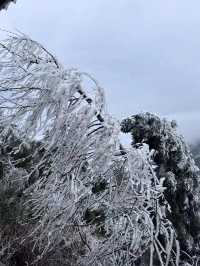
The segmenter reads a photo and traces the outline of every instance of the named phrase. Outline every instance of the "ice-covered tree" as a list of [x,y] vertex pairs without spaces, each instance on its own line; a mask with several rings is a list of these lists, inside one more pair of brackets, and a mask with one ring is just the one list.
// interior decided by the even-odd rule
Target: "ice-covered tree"
[[[179,265],[179,246],[173,226],[166,216],[168,205],[164,198],[163,179],[158,179],[155,173],[155,166],[152,160],[152,156],[147,144],[139,148],[131,147],[125,151],[119,142],[120,124],[104,111],[105,100],[104,91],[91,76],[75,69],[65,69],[52,54],[40,44],[25,36],[15,35],[0,43],[0,127],[1,166],[2,171],[0,183],[2,203],[0,209],[1,221],[0,228],[1,246],[0,255],[2,262],[12,265],[73,265],[134,265],[138,258],[148,254],[148,265]],[[163,242],[158,238],[161,234]],[[10,197],[8,193],[11,189]]]
[[194,157],[196,163],[199,168],[200,168],[200,143],[198,140],[198,142],[192,145],[191,146],[191,150]]
[[7,9],[10,3],[12,2],[16,3],[16,0],[0,0],[0,10],[5,9]]
[[157,166],[156,172],[159,179],[161,178],[165,178],[164,183],[166,189],[164,193],[165,198],[170,206],[167,216],[175,227],[181,248],[181,258],[192,265],[196,264],[200,255],[199,251],[200,227],[200,176],[198,167],[196,166],[189,148],[186,144],[184,138],[177,133],[175,121],[169,122],[164,119],[160,119],[158,116],[148,113],[142,113],[133,116],[122,121],[122,131],[126,133],[131,132],[133,141],[132,144],[135,148],[143,143],[148,144],[150,149],[154,154],[154,161]]

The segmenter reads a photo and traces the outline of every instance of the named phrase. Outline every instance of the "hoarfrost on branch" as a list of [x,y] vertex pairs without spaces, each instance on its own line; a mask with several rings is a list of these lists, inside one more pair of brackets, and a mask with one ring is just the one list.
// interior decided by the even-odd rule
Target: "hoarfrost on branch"
[[[179,249],[175,233],[171,224],[165,217],[167,205],[161,205],[164,189],[162,182],[158,180],[154,172],[154,167],[147,145],[139,149],[133,148],[124,150],[121,146],[119,139],[120,127],[118,122],[105,112],[105,102],[104,91],[92,77],[75,69],[65,69],[51,53],[38,43],[25,36],[15,35],[0,43],[0,104],[1,144],[10,131],[14,131],[21,140],[21,149],[33,140],[40,143],[33,153],[39,160],[35,160],[32,168],[20,174],[14,174],[18,169],[14,166],[16,162],[10,161],[10,169],[7,175],[7,181],[24,187],[24,208],[23,219],[19,221],[20,225],[28,227],[28,233],[20,239],[20,246],[29,241],[33,242],[33,251],[37,249],[40,253],[39,260],[49,252],[56,249],[63,242],[66,248],[71,248],[76,241],[80,243],[85,251],[75,256],[77,265],[131,265],[149,249],[149,265],[153,265],[154,254],[157,253],[161,265],[168,265],[170,261],[178,266]],[[89,89],[84,86],[85,79],[89,79],[93,85]],[[159,241],[158,235],[163,235],[164,244]],[[39,172],[33,183],[28,181]],[[8,245],[13,245],[11,240]],[[4,249],[7,244],[5,240]]]

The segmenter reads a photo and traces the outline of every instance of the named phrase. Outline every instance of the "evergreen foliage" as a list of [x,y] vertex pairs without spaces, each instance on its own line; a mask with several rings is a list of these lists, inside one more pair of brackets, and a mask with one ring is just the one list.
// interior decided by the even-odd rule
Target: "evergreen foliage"
[[142,143],[148,144],[150,149],[154,154],[154,161],[157,166],[156,174],[159,179],[164,178],[164,185],[166,189],[164,193],[165,198],[169,204],[170,208],[167,213],[168,218],[176,229],[177,235],[181,248],[181,259],[189,263],[193,264],[199,256],[200,222],[200,179],[199,170],[194,161],[189,148],[186,144],[182,136],[178,135],[176,128],[176,124],[174,121],[170,122],[161,119],[157,116],[149,113],[143,113],[134,115],[130,118],[124,119],[121,124],[123,132],[132,134],[132,145],[136,147]]

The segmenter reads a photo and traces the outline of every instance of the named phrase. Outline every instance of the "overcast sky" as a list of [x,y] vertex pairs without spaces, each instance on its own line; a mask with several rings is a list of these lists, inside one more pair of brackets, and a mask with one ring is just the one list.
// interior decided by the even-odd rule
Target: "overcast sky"
[[167,117],[177,119],[181,131],[189,142],[200,137],[200,0],[169,0],[165,1],[159,0],[30,0],[18,0],[16,5],[11,4],[8,10],[0,12],[0,26],[12,31],[19,30],[29,35],[47,47],[68,67],[76,67],[93,75],[105,89],[108,108],[111,113],[119,119],[141,111],[149,111]]

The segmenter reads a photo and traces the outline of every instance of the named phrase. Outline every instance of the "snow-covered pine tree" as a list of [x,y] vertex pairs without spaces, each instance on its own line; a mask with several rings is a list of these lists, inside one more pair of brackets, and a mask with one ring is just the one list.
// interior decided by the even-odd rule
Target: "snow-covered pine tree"
[[154,161],[157,166],[157,177],[160,179],[165,178],[164,183],[166,189],[164,193],[165,198],[169,204],[170,208],[167,212],[167,217],[172,223],[176,230],[181,249],[181,259],[193,265],[199,260],[200,252],[199,240],[200,238],[200,176],[198,167],[196,166],[192,156],[190,150],[182,136],[179,135],[176,130],[176,121],[169,122],[164,119],[160,119],[158,116],[148,113],[142,113],[123,120],[121,124],[121,128],[124,133],[131,133],[132,137],[132,146],[135,147],[139,146],[144,143],[148,144],[150,149],[154,154]]
[[[89,74],[80,72],[75,69],[65,69],[52,54],[40,44],[25,36],[15,35],[0,43],[0,105],[1,113],[0,117],[1,175],[0,183],[2,204],[1,215],[0,234],[1,239],[0,260],[7,265],[17,266],[30,265],[107,265],[134,265],[137,259],[148,253],[148,262],[149,266],[154,266],[154,253],[158,258],[158,265],[179,265],[179,246],[172,223],[164,216],[168,205],[160,204],[164,189],[162,179],[158,180],[147,144],[138,149],[132,147],[124,151],[119,142],[120,126],[104,109],[105,98],[103,89],[99,85]],[[158,236],[162,232],[164,243],[160,242]],[[91,84],[91,88],[86,87]]]

